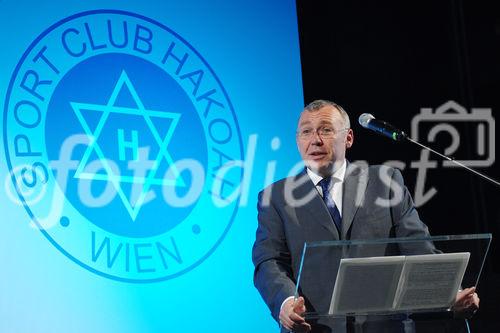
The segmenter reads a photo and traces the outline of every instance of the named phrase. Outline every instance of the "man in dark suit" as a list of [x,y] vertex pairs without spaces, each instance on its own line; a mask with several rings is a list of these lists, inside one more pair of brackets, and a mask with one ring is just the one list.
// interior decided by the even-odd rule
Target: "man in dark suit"
[[[335,321],[306,322],[302,314],[306,311],[324,307],[329,298],[323,286],[333,287],[332,282],[304,278],[301,282],[301,297],[294,299],[301,255],[305,242],[346,239],[369,239],[395,237],[429,236],[428,228],[420,219],[398,169],[382,166],[357,165],[346,161],[346,151],[354,143],[354,136],[347,113],[338,105],[330,101],[318,100],[306,106],[299,119],[296,138],[298,149],[307,169],[296,176],[280,180],[259,193],[258,216],[259,223],[253,250],[253,261],[255,266],[254,283],[276,319],[284,329],[292,331],[318,331],[331,332]],[[457,309],[477,309],[479,301],[474,289],[466,289],[457,296]]]

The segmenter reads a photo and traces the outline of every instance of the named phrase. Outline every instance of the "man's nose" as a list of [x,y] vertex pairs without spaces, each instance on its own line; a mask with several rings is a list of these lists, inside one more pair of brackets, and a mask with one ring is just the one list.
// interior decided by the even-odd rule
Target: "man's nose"
[[313,133],[312,140],[312,144],[319,145],[323,144],[323,142],[321,136],[320,136],[318,131],[314,131]]

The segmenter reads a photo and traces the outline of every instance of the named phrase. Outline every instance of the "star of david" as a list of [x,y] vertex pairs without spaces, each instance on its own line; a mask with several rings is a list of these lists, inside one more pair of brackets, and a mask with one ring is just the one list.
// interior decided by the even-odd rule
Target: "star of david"
[[[150,110],[146,109],[131,81],[125,71],[122,72],[106,105],[72,102],[70,103],[83,129],[90,140],[75,174],[74,178],[94,180],[110,181],[113,185],[131,217],[135,220],[144,201],[149,189],[153,184],[158,185],[177,186],[184,187],[185,183],[176,168],[172,158],[167,150],[167,148],[180,118],[180,113]],[[143,117],[151,133],[159,147],[159,152],[150,169],[145,177],[118,175],[113,171],[103,153],[98,140],[111,113],[126,115],[134,115]],[[143,184],[141,193],[134,205],[130,203],[121,186],[122,183]],[[106,173],[89,173],[84,170],[93,152],[98,156]],[[116,101],[123,88],[128,90],[137,108],[117,106]],[[175,179],[159,179],[155,178],[158,168],[164,159],[167,163]],[[170,120],[170,124],[165,136],[161,137],[152,120],[156,117]],[[82,110],[101,113],[96,128],[92,130]]]

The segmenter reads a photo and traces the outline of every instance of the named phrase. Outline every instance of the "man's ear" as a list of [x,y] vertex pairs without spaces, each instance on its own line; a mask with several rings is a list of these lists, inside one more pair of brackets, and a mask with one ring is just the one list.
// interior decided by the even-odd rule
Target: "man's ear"
[[346,140],[345,145],[346,143],[346,149],[347,149],[351,148],[354,142],[354,134],[352,129],[349,129],[346,136]]

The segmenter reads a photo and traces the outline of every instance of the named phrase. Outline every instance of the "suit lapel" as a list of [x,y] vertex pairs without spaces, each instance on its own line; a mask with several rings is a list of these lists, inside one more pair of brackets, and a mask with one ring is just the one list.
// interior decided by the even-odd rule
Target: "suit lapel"
[[310,198],[310,200],[304,200],[304,202],[294,207],[297,211],[297,214],[303,216],[310,216],[310,220],[318,223],[332,234],[333,239],[340,239],[339,234],[331,216],[324,202],[306,171],[304,171],[295,178],[295,182],[300,182],[301,185],[298,186],[294,192],[294,198]]
[[345,177],[343,187],[342,210],[342,239],[346,239],[346,235],[352,224],[356,212],[363,202],[364,195],[368,181],[368,175],[367,168],[362,168],[352,163],[348,163]]

